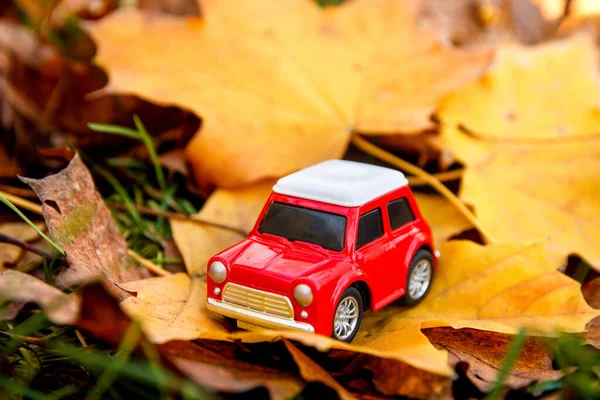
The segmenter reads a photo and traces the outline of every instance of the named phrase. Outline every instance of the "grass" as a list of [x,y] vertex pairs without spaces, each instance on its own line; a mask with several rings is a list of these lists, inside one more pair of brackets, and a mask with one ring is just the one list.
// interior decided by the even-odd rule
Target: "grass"
[[[97,176],[109,184],[112,190],[105,193],[105,197],[108,202],[122,205],[125,210],[113,208],[112,213],[131,249],[160,266],[164,266],[168,262],[181,262],[181,260],[165,256],[164,243],[172,239],[170,227],[166,218],[161,216],[151,217],[142,214],[139,210],[146,208],[157,211],[170,211],[188,215],[194,214],[198,211],[187,198],[181,196],[180,193],[185,193],[180,182],[167,179],[160,164],[155,142],[138,116],[134,115],[133,120],[135,129],[128,127],[113,125],[93,123],[89,124],[90,129],[100,133],[121,136],[138,141],[143,144],[148,154],[153,174],[149,174],[148,164],[132,158],[115,158],[107,160],[105,167],[94,163],[92,169]],[[134,183],[125,187],[111,169],[116,169],[127,179]]]

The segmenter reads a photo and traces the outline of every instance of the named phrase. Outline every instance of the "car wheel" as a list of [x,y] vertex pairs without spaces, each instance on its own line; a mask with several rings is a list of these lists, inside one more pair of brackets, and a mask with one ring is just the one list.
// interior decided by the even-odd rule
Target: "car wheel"
[[414,256],[407,274],[406,285],[406,293],[403,298],[404,304],[411,306],[418,304],[424,299],[430,289],[434,274],[433,265],[433,258],[431,252],[420,248]]
[[354,287],[349,287],[343,293],[335,309],[333,320],[332,333],[332,337],[338,340],[349,343],[353,340],[360,327],[362,316],[363,304],[363,300],[359,290]]

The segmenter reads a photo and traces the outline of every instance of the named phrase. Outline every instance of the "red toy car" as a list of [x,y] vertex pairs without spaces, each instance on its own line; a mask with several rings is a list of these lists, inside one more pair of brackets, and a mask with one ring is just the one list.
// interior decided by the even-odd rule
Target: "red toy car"
[[348,342],[354,338],[360,326],[363,309],[376,311],[402,296],[407,305],[417,304],[426,296],[431,284],[437,260],[430,229],[420,212],[404,175],[398,171],[372,165],[340,160],[329,160],[281,178],[277,183],[248,238],[216,255],[208,263],[207,308],[220,314],[238,320],[238,326],[247,329],[258,327],[277,329],[296,329],[318,333]]

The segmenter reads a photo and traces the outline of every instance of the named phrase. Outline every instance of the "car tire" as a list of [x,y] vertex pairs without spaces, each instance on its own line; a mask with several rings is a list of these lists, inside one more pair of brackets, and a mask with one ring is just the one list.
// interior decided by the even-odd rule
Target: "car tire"
[[359,330],[362,319],[363,305],[363,301],[362,296],[358,289],[354,287],[348,287],[343,293],[335,308],[332,324],[332,338],[349,343],[353,340]]
[[411,306],[417,305],[419,303],[425,298],[431,287],[434,275],[433,262],[433,257],[430,251],[423,249],[417,251],[412,260],[406,278],[406,292],[402,299],[404,304]]

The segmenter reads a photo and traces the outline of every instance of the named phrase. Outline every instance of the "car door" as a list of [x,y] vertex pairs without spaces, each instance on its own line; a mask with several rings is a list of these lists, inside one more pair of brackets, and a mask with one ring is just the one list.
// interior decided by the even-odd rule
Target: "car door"
[[390,266],[393,261],[393,243],[390,242],[389,236],[385,234],[382,209],[377,207],[361,214],[359,218],[355,248],[357,257],[358,266],[362,269],[369,279],[368,283],[371,290],[373,308],[378,309],[377,304],[384,301],[393,295],[394,286],[390,279]]
[[419,231],[415,223],[416,218],[408,200],[405,196],[388,201],[387,208],[391,230],[392,240],[394,247],[393,252],[396,266],[401,272],[401,276],[400,283],[404,289],[406,281],[406,270],[404,262],[414,237]]

